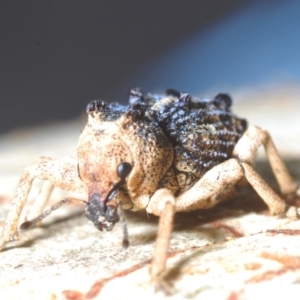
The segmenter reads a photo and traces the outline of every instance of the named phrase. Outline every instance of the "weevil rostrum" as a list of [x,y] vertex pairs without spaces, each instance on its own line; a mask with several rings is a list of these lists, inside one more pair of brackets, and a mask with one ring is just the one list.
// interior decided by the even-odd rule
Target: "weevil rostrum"
[[[290,175],[276,149],[268,132],[254,126],[248,127],[246,120],[238,117],[231,112],[231,98],[225,94],[219,94],[213,99],[200,100],[172,89],[167,90],[165,95],[144,95],[139,88],[131,89],[128,105],[108,104],[103,101],[93,101],[87,105],[88,121],[79,138],[77,153],[77,160],[60,160],[42,156],[25,169],[15,193],[6,219],[0,244],[1,250],[7,242],[18,240],[18,223],[21,212],[29,194],[33,180],[37,178],[50,182],[53,186],[87,195],[87,200],[65,199],[40,216],[21,225],[22,230],[28,228],[39,221],[62,204],[72,202],[85,203],[85,214],[99,230],[111,230],[118,221],[125,221],[121,209],[138,210],[145,209],[148,213],[160,216],[157,238],[150,273],[151,279],[155,281],[165,269],[174,213],[210,208],[230,197],[240,179],[246,178],[267,205],[272,215],[284,214],[291,219],[299,219],[300,210],[293,206],[288,206],[283,198],[275,193],[252,167],[256,151],[263,144],[271,166],[278,183],[282,196],[295,195],[297,190],[297,184]],[[123,247],[129,246],[125,226]]]

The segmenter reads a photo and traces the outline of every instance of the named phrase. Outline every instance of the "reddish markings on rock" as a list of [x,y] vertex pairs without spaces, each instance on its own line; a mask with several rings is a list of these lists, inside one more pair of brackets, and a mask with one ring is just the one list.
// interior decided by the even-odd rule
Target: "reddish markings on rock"
[[296,256],[282,255],[274,253],[263,252],[260,256],[266,259],[274,260],[282,264],[284,266],[283,267],[277,270],[270,270],[258,275],[253,277],[249,279],[246,283],[258,283],[262,281],[267,281],[284,274],[290,271],[294,271],[300,269],[300,256]]
[[244,295],[243,291],[232,291],[229,295],[227,299],[225,300],[237,300],[244,299]]
[[216,221],[211,223],[213,227],[220,229],[218,228],[222,228],[234,235],[234,237],[239,238],[244,236],[244,235],[233,227],[226,224],[222,222]]
[[77,291],[67,290],[62,292],[66,299],[69,300],[84,300],[85,298],[83,294]]
[[272,279],[276,277],[286,273],[286,272],[290,270],[288,269],[283,268],[285,269],[274,270],[270,270],[263,273],[255,276],[246,281],[246,283],[258,283],[263,281],[267,281]]
[[300,235],[300,230],[294,229],[270,229],[265,232],[268,234],[273,235],[282,234],[292,236]]
[[85,296],[85,299],[92,299],[98,295],[106,283],[112,279],[113,278],[108,278],[110,279],[104,279],[98,282],[95,282]]
[[12,199],[12,197],[4,194],[5,195],[1,194],[3,195],[0,195],[0,203],[10,203]]
[[[119,277],[123,277],[129,275],[129,274],[142,268],[151,263],[151,259],[150,259],[137,264],[136,264],[129,268],[121,271],[111,276],[112,277],[105,278],[95,282],[87,293],[83,299],[92,299],[98,295],[106,284],[107,283],[112,280]],[[192,248],[172,252],[168,254],[168,258],[174,257],[178,254],[184,253],[184,252],[198,248],[199,247],[190,247]],[[72,300],[74,299],[69,299]]]
[[123,277],[151,263],[151,260],[146,260],[131,267],[125,270],[123,270],[117,273],[110,277],[102,279],[94,283],[90,289],[85,296],[84,300],[85,299],[91,299],[95,297],[99,294],[106,283],[114,279],[119,277]]
[[291,267],[296,269],[300,268],[300,256],[295,256],[285,255],[273,253],[263,252],[261,255],[261,257],[272,260],[274,260],[282,264],[286,267],[289,268]]

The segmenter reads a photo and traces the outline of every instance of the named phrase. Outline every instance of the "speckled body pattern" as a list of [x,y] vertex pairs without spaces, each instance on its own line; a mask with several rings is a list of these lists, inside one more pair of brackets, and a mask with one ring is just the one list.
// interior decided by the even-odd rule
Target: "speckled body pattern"
[[247,123],[245,119],[238,118],[230,110],[232,102],[229,96],[225,94],[219,94],[213,99],[206,99],[202,100],[191,97],[189,94],[178,92],[174,90],[167,90],[165,95],[154,95],[148,94],[145,97],[139,89],[133,89],[130,94],[129,101],[129,106],[111,104],[105,108],[108,120],[115,120],[124,114],[131,115],[136,125],[139,129],[137,133],[142,139],[151,140],[151,136],[149,128],[158,128],[155,136],[162,142],[168,140],[171,144],[174,151],[174,158],[169,168],[160,180],[158,188],[165,187],[169,188],[177,195],[187,190],[209,170],[227,159],[231,158],[233,149],[238,140],[243,134],[247,127]]

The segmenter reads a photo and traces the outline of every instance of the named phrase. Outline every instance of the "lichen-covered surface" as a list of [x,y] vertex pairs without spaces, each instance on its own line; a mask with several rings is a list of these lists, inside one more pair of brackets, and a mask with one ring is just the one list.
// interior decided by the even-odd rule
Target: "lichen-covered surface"
[[[285,218],[269,216],[265,206],[255,193],[249,187],[242,190],[239,196],[211,210],[177,215],[171,244],[166,277],[166,290],[170,299],[260,299],[266,297],[276,299],[299,299],[300,288],[300,221],[291,221]],[[155,293],[149,283],[148,270],[157,229],[157,217],[147,216],[145,212],[126,213],[131,245],[126,251],[121,248],[122,234],[121,226],[117,225],[112,232],[99,232],[82,214],[83,208],[76,206],[60,208],[46,219],[43,226],[21,233],[19,242],[9,244],[0,254],[0,299],[104,299],[131,299],[152,298],[161,299],[167,296],[159,292]],[[240,116],[248,119],[249,124],[258,125],[270,132],[291,173],[300,183],[300,89],[294,86],[279,88],[274,87],[262,90],[240,91],[231,91],[234,99],[233,111]],[[83,118],[74,122],[15,132],[0,138],[0,225],[3,224],[10,200],[23,168],[40,155],[46,155],[59,158],[69,154],[75,156],[77,139],[85,121]],[[257,161],[257,169],[276,191],[276,184],[262,150]],[[40,181],[35,184],[23,214],[25,216],[40,187]],[[54,191],[53,202],[60,200],[64,194],[60,191]]]

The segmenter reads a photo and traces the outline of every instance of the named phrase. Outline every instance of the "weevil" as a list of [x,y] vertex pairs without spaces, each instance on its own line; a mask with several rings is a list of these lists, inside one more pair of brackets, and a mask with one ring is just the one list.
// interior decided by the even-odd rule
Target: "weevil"
[[[226,94],[218,94],[215,98],[202,100],[169,88],[164,95],[143,94],[139,87],[130,91],[128,105],[108,104],[103,101],[93,101],[87,105],[88,121],[79,138],[76,160],[61,160],[42,156],[24,170],[14,196],[6,219],[0,244],[0,250],[7,243],[18,239],[18,221],[32,185],[32,181],[36,178],[49,181],[51,185],[67,190],[85,194],[87,200],[64,199],[40,216],[21,225],[22,229],[29,228],[64,203],[79,202],[85,204],[85,214],[99,230],[111,230],[117,222],[124,220],[122,209],[128,209],[134,211],[145,209],[148,213],[160,216],[157,238],[150,273],[152,280],[156,280],[165,269],[174,213],[210,208],[231,196],[237,183],[245,177],[267,205],[272,215],[284,214],[293,219],[299,219],[300,210],[293,206],[288,206],[284,199],[275,193],[252,167],[257,149],[263,145],[283,196],[296,194],[297,184],[290,175],[278,153],[268,132],[255,126],[247,126],[246,120],[237,116],[231,112],[232,99]],[[124,247],[128,246],[127,232],[124,226]]]

